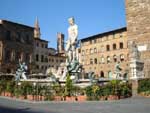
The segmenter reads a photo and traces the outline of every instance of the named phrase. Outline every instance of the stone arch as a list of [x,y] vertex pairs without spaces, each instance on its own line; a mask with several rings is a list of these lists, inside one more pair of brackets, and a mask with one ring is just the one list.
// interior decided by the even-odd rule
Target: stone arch
[[112,71],[108,71],[108,78],[112,78],[113,74],[112,75]]
[[102,70],[100,73],[100,77],[104,78],[104,72]]

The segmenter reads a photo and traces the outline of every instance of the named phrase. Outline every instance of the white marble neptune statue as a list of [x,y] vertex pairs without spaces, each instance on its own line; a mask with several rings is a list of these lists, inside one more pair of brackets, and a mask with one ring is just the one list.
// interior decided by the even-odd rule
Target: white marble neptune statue
[[77,43],[78,31],[78,27],[75,23],[75,21],[73,17],[72,17],[68,19],[68,21],[70,25],[68,29],[68,39],[66,43],[66,49],[65,47],[66,50],[66,54],[67,52],[69,62],[71,62],[75,60],[76,56],[76,47]]

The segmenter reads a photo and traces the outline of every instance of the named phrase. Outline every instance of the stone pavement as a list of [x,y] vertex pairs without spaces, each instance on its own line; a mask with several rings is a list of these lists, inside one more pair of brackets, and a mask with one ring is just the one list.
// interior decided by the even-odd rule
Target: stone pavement
[[37,102],[12,99],[4,97],[0,97],[0,113],[150,113],[150,98],[138,97],[130,98],[122,100],[110,101],[95,101],[77,102]]

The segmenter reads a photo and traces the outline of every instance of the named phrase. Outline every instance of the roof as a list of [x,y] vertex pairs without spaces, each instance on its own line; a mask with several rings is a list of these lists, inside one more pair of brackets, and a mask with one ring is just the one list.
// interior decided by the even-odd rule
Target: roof
[[42,41],[43,42],[47,42],[48,44],[48,41],[38,38],[33,38],[36,40]]
[[33,29],[35,28],[27,25],[26,25],[14,22],[6,20],[4,20],[0,19],[0,24],[7,23],[18,25],[24,27],[31,29]]
[[102,38],[104,36],[115,33],[125,31],[127,31],[127,28],[126,27],[122,27],[122,28],[117,29],[105,32],[98,34],[90,36],[86,38],[81,39],[81,42],[86,41],[92,39],[94,39],[98,37],[100,38],[101,37]]

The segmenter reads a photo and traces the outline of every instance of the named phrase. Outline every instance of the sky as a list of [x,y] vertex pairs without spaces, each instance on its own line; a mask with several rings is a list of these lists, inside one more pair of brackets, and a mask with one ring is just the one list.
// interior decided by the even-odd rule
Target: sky
[[126,26],[125,5],[125,0],[0,0],[0,19],[2,19],[12,21],[18,23],[24,24],[33,27],[35,22],[36,17],[38,17],[40,27],[41,31],[41,38],[45,40],[49,41],[49,47],[53,47],[56,48],[57,43],[57,32],[61,32],[66,35],[65,36],[65,40],[67,40],[67,36],[68,36],[67,30],[69,26],[68,22],[68,18],[73,16],[75,19],[75,23],[78,25],[79,33],[78,39],[82,39],[87,37],[101,33],[120,28]]

